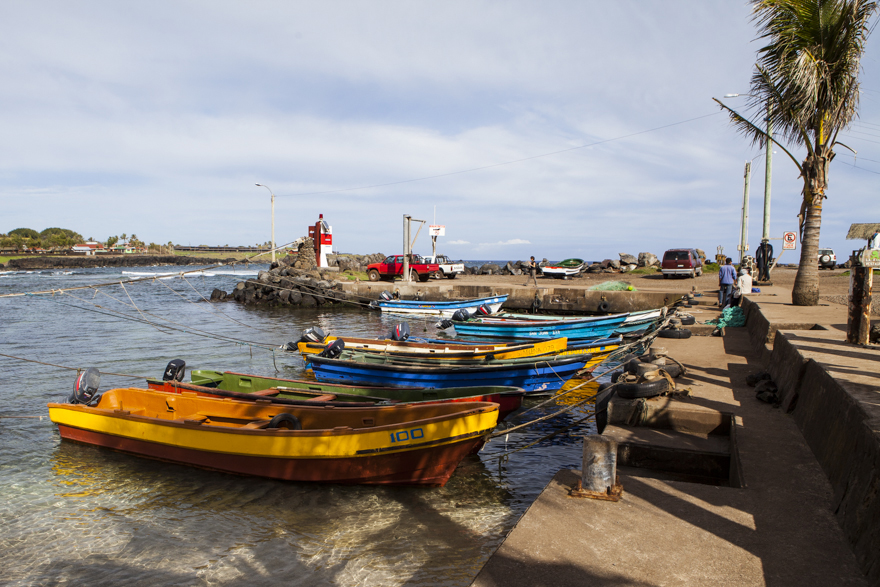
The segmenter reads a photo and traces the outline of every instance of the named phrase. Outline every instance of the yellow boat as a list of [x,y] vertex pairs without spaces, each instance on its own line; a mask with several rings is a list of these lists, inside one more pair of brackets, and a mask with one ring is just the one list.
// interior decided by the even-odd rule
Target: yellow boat
[[562,338],[524,343],[469,344],[445,343],[425,343],[370,339],[351,337],[339,337],[327,336],[323,342],[297,342],[297,348],[307,361],[307,355],[320,353],[330,344],[338,339],[342,339],[346,349],[380,353],[415,358],[439,358],[445,361],[468,359],[480,359],[492,354],[495,359],[504,359],[557,354],[567,348],[567,338]]
[[272,404],[270,400],[247,401],[202,397],[190,392],[175,394],[143,389],[123,388],[106,391],[96,405],[48,403],[50,419],[57,424],[62,439],[100,446],[142,456],[227,472],[296,481],[360,484],[444,485],[464,456],[480,447],[497,422],[499,404],[482,402],[360,407],[299,406]]

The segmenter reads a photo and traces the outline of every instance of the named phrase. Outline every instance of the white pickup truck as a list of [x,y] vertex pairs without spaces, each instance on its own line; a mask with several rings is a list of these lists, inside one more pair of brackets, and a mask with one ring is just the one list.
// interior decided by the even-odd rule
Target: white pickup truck
[[458,274],[464,273],[464,264],[461,262],[454,263],[444,255],[437,255],[436,257],[432,256],[427,256],[423,257],[426,263],[434,263],[438,264],[440,268],[436,275],[440,278],[446,277],[453,280]]

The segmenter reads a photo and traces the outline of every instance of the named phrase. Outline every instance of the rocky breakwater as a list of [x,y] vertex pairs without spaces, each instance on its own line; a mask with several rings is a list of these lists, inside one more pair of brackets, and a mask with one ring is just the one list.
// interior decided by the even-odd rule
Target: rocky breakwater
[[340,283],[332,277],[337,274],[328,271],[322,272],[317,267],[312,240],[307,240],[300,248],[297,255],[288,255],[270,266],[270,270],[259,272],[257,278],[237,283],[231,294],[216,288],[211,295],[211,301],[225,301],[231,297],[234,301],[248,305],[298,306],[308,308],[312,308],[324,305],[358,301],[357,297],[343,291]]
[[217,259],[169,255],[152,255],[72,256],[36,256],[13,259],[6,263],[5,268],[9,270],[32,270],[110,267],[137,267],[163,265],[213,265],[234,262],[234,259]]
[[[626,253],[619,253],[619,259],[606,259],[600,262],[595,262],[588,265],[582,270],[580,274],[593,273],[625,273],[640,268],[648,268],[652,267],[659,268],[661,263],[657,256],[648,252],[643,252],[636,256]],[[503,265],[495,263],[487,263],[477,267],[465,267],[465,273],[472,275],[528,275],[528,261],[510,261]],[[546,258],[538,263],[540,273],[540,268],[552,265]],[[701,255],[703,251],[697,250]]]

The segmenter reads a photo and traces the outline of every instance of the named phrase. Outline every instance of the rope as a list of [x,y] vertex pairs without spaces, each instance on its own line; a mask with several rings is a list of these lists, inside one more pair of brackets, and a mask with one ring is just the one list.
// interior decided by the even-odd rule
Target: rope
[[[72,367],[54,364],[16,356],[0,353],[0,356],[16,360],[34,363],[61,369],[77,371],[82,371],[82,368]],[[148,379],[149,377],[137,375],[123,374],[106,371],[101,371],[101,375],[109,375],[139,379]]]

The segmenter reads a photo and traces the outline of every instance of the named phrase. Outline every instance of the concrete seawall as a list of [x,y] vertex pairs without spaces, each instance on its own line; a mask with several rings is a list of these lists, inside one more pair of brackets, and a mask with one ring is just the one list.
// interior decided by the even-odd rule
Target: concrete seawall
[[500,295],[509,295],[504,307],[509,310],[530,310],[536,308],[549,312],[582,314],[600,312],[600,304],[608,304],[607,312],[615,313],[648,310],[672,304],[682,298],[682,292],[628,291],[602,291],[590,290],[583,287],[566,287],[543,285],[538,288],[518,288],[489,283],[483,284],[458,284],[448,280],[444,282],[430,282],[407,285],[400,283],[378,282],[342,283],[344,291],[377,300],[382,291],[399,292],[402,297],[409,299],[421,293],[423,299],[431,301],[476,298]]
[[[783,408],[790,413],[827,477],[833,489],[833,511],[867,577],[875,583],[880,583],[880,392],[877,385],[880,350],[853,346],[842,342],[846,324],[840,324],[840,315],[819,316],[818,309],[783,308],[779,302],[750,302],[746,325],[751,342],[779,387]],[[795,311],[802,322],[792,322],[791,316]]]

